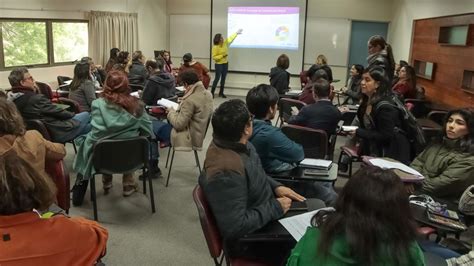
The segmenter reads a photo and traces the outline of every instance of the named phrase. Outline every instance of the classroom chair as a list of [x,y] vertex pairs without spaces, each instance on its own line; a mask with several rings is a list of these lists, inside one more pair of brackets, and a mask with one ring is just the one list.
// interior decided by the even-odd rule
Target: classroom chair
[[210,254],[213,259],[216,266],[223,265],[224,258],[226,261],[226,265],[239,266],[247,265],[256,266],[266,266],[267,264],[257,261],[250,260],[241,258],[229,258],[225,253],[223,247],[222,238],[219,231],[216,223],[215,218],[209,205],[202,190],[198,184],[193,191],[193,198],[197,208],[202,229]]
[[[147,138],[143,136],[136,137],[123,139],[103,139],[98,141],[93,147],[92,162],[96,172],[91,178],[90,182],[91,194],[91,199],[93,203],[94,220],[98,221],[97,201],[96,197],[95,178],[96,174],[106,174],[110,175],[115,174],[132,173],[141,168],[145,172],[149,167],[149,142]],[[155,213],[155,206],[152,178],[143,178],[143,193],[146,194],[146,181],[148,180],[149,184],[150,198],[152,213]],[[115,156],[110,156],[112,154]]]

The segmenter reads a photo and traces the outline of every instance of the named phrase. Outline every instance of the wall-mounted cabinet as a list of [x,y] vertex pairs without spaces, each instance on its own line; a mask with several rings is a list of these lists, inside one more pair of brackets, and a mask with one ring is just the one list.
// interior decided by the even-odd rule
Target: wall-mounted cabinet
[[474,71],[466,70],[464,70],[463,74],[462,89],[467,92],[472,93],[474,93]]
[[446,26],[440,27],[438,43],[442,45],[447,45],[468,46],[474,44],[474,25],[469,23],[468,25],[464,25]]
[[419,77],[430,80],[433,80],[434,77],[435,65],[436,67],[435,63],[431,62],[427,62],[415,59],[414,62],[414,66],[416,74]]

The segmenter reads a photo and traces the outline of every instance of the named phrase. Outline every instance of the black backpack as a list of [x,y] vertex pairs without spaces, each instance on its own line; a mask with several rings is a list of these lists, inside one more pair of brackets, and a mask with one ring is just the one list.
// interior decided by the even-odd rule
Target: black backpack
[[407,137],[410,144],[411,157],[412,159],[423,150],[426,146],[426,140],[423,133],[422,129],[417,122],[416,118],[413,115],[405,106],[401,100],[394,94],[391,98],[391,102],[387,101],[381,101],[376,105],[375,110],[377,110],[380,106],[385,105],[390,105],[394,107],[398,110],[401,123],[401,128],[397,128],[397,130]]

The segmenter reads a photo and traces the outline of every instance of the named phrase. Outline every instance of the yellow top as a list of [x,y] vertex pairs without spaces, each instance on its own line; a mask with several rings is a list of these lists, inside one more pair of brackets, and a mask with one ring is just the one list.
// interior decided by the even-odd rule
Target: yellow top
[[228,58],[227,60],[228,54],[228,47],[237,36],[237,33],[234,33],[225,40],[224,41],[222,45],[213,45],[212,50],[212,57],[216,64],[223,64],[228,63]]

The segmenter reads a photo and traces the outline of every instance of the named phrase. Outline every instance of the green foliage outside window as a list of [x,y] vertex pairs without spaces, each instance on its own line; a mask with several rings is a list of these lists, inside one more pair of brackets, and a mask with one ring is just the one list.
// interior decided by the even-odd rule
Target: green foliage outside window
[[87,23],[60,23],[52,22],[53,37],[54,59],[55,62],[69,62],[77,60],[83,57],[88,55],[88,27]]

